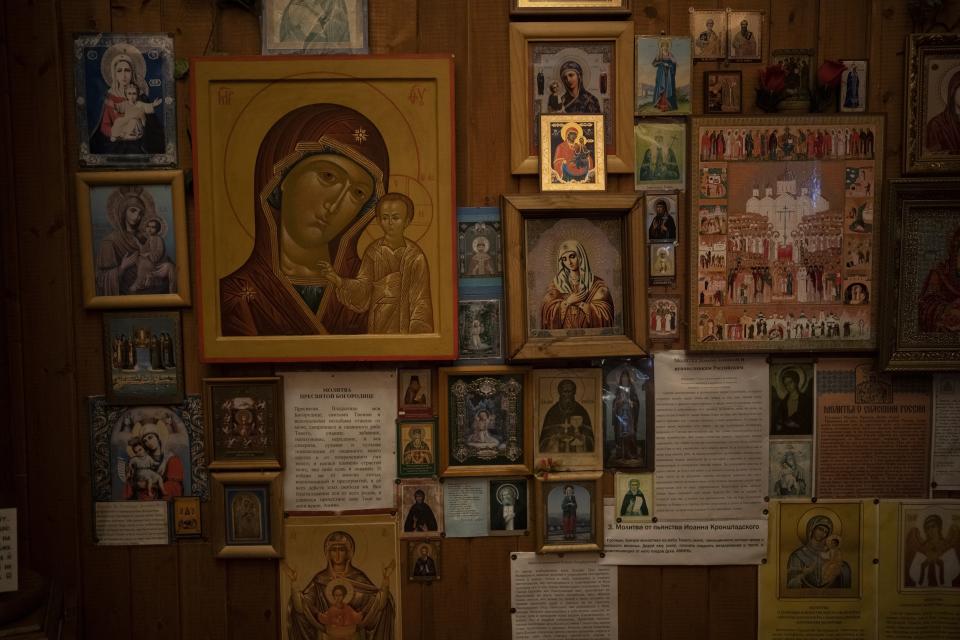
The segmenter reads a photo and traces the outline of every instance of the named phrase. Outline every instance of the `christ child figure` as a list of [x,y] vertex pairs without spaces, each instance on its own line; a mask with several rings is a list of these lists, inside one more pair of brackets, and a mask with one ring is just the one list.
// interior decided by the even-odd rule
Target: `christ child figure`
[[159,97],[151,103],[139,101],[139,89],[136,84],[131,83],[126,86],[124,92],[125,102],[119,103],[116,108],[122,115],[113,122],[110,134],[110,141],[123,140],[131,141],[138,140],[143,136],[146,114],[152,114],[157,106],[163,101]]

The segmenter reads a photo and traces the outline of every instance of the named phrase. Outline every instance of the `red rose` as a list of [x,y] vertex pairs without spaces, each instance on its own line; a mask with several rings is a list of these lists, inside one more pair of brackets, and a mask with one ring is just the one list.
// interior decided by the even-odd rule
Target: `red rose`
[[778,93],[784,90],[786,73],[782,66],[778,65],[772,65],[760,71],[760,84],[763,90],[772,93]]
[[834,87],[839,86],[845,66],[841,62],[833,60],[825,60],[818,69],[817,74],[818,85],[826,87]]

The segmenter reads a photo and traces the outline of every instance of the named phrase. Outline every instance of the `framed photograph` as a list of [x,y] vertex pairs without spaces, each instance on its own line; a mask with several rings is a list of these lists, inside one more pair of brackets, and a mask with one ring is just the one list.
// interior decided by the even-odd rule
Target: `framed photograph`
[[[536,369],[531,372],[531,383],[535,393],[533,423],[536,442],[534,456],[538,466],[567,471],[602,469],[603,456],[602,437],[602,373],[600,369]],[[549,457],[551,464],[539,464]]]
[[210,474],[212,493],[211,502],[213,518],[211,540],[217,558],[282,558],[284,541],[283,526],[282,477],[279,471],[268,472],[227,472]]
[[89,308],[177,307],[190,304],[189,258],[182,170],[160,171],[89,172],[76,174],[84,305]]
[[618,472],[614,475],[615,497],[615,504],[618,505],[616,515],[616,521],[628,523],[647,522],[653,521],[655,515],[654,504],[654,473],[622,473]]
[[704,114],[737,114],[742,112],[742,71],[704,71]]
[[[206,362],[361,360],[450,360],[456,357],[456,279],[453,176],[452,58],[448,55],[407,57],[213,57],[192,60],[191,72],[196,130],[206,132],[197,139],[195,175],[200,279],[200,356]],[[393,251],[402,248],[404,260],[393,261]],[[397,282],[387,290],[373,282]]]
[[878,180],[882,176],[883,116],[718,117],[694,119],[690,153],[696,160],[692,175],[699,176],[699,187],[690,193],[688,350],[695,351],[784,352],[867,350],[877,346],[877,306],[871,287],[878,277],[879,228],[874,217],[879,205]]
[[868,79],[867,72],[868,60],[840,60],[844,67],[841,78],[839,107],[841,112],[861,113],[866,111]]
[[173,37],[168,34],[87,33],[77,35],[74,40],[76,111],[80,166],[101,168],[112,167],[136,168],[175,166],[177,162],[176,87],[173,73],[174,61]]
[[400,638],[402,631],[401,559],[396,516],[340,516],[333,517],[289,517],[284,520],[285,556],[279,565],[280,625],[289,640],[316,638],[321,615],[326,619],[345,617],[358,621],[356,631],[372,638]]
[[652,342],[663,342],[670,343],[679,338],[680,306],[680,297],[668,295],[648,296],[649,335]]
[[429,420],[397,420],[398,475],[401,478],[431,477],[437,474],[437,422],[434,418]]
[[595,116],[540,115],[540,179],[542,191],[604,191],[606,187],[605,157],[603,135],[603,115]]
[[407,556],[408,580],[416,582],[432,582],[440,579],[441,559],[441,540],[420,540],[407,542]]
[[106,374],[106,401],[113,405],[148,404],[175,404],[183,401],[184,391],[181,319],[179,312],[154,311],[139,313],[103,313],[105,366]]
[[607,173],[629,173],[633,168],[629,134],[633,111],[631,92],[623,90],[633,82],[633,22],[616,22],[511,22],[510,27],[511,167],[513,174],[537,174],[540,151],[540,115],[545,114],[582,115],[602,115]]
[[811,93],[811,88],[814,82],[812,76],[815,64],[816,52],[812,49],[778,49],[772,51],[770,55],[770,63],[781,67],[785,74],[783,92],[785,96],[778,108],[782,111],[796,111],[809,112]]
[[648,358],[631,362],[613,362],[604,367],[603,378],[604,468],[632,470],[652,469],[653,438],[652,427],[654,423],[653,399],[652,361]]
[[889,181],[883,225],[884,252],[882,277],[885,314],[881,344],[880,361],[887,370],[908,370],[927,371],[960,370],[960,181],[943,178],[914,178]]
[[433,390],[431,369],[400,369],[397,376],[398,382],[398,400],[399,414],[403,416],[425,416],[430,417],[434,414],[432,394]]
[[443,501],[440,482],[434,480],[402,480],[398,485],[400,512],[403,523],[400,538],[436,537],[443,532]]
[[635,36],[635,97],[634,112],[636,116],[689,115],[692,111],[692,97],[691,74],[692,65],[691,38],[683,36]]
[[813,361],[791,361],[785,362],[773,360],[769,368],[771,395],[770,407],[771,411],[770,436],[813,436],[816,411],[816,392],[815,367]]
[[526,398],[528,368],[480,365],[472,367],[440,368],[441,407],[440,414],[441,469],[444,476],[482,476],[529,473],[532,448],[528,443],[525,427],[529,420],[529,402]]
[[906,63],[905,110],[903,169],[905,174],[950,174],[960,172],[960,118],[956,115],[960,101],[960,34],[952,33],[933,34],[912,34],[908,36]]
[[503,272],[502,261],[503,254],[501,225],[498,212],[496,217],[488,220],[470,221],[458,221],[458,249],[459,279],[470,279],[501,276]]
[[861,559],[866,550],[862,548],[862,531],[863,523],[862,502],[817,504],[806,502],[780,502],[779,531],[770,534],[779,536],[778,552],[778,596],[782,599],[809,598],[856,598],[861,592]]
[[91,477],[94,501],[160,500],[169,501],[178,496],[207,497],[207,476],[205,465],[203,422],[200,396],[187,396],[181,404],[166,406],[110,406],[102,395],[88,398],[91,429]]
[[501,299],[495,299],[490,300],[459,300],[459,360],[483,360],[503,357],[501,340],[502,328]]
[[193,496],[179,496],[173,498],[172,504],[173,516],[172,521],[174,538],[196,538],[202,536],[201,502],[199,497]]
[[727,57],[730,62],[759,61],[763,59],[764,17],[764,11],[743,11],[727,9],[727,34],[728,50]]
[[692,40],[692,50],[693,59],[698,61],[709,60],[723,60],[727,53],[727,12],[723,10],[696,10],[690,6],[690,36]]
[[538,553],[558,553],[582,551],[601,551],[603,544],[602,517],[602,471],[589,472],[563,473],[536,477],[537,549]]
[[526,534],[530,526],[529,516],[532,515],[529,510],[529,490],[527,478],[517,478],[494,479],[489,481],[489,518],[491,535],[521,535]]
[[676,243],[651,243],[649,246],[650,264],[650,283],[653,285],[669,285],[675,283],[676,273]]
[[676,192],[660,193],[647,192],[644,197],[646,217],[645,222],[646,236],[648,241],[678,241],[678,211],[677,196]]
[[666,189],[684,190],[686,170],[686,124],[682,122],[665,122],[649,120],[641,120],[634,127],[634,142],[636,165],[634,169],[635,177],[635,189],[639,191]]
[[813,442],[812,438],[797,440],[785,440],[777,438],[770,440],[769,479],[769,498],[788,498],[809,497],[813,496]]
[[328,54],[332,53],[363,54],[368,53],[368,14],[367,0],[264,0],[262,4],[262,51],[263,55],[276,54]]
[[899,579],[898,591],[905,593],[940,592],[946,595],[950,593],[956,594],[960,586],[960,568],[957,563],[957,542],[960,537],[960,506],[956,502],[940,503],[929,501],[913,503],[904,502],[899,505]]
[[511,195],[503,197],[505,240],[507,248],[506,297],[509,314],[507,321],[507,356],[513,359],[527,360],[563,357],[604,357],[642,354],[646,340],[645,301],[640,293],[646,278],[646,263],[643,253],[643,212],[637,195],[602,194],[557,196]]
[[630,4],[628,0],[510,0],[510,14],[519,16],[534,15],[544,16],[551,15],[570,15],[587,16],[593,14],[602,15],[611,17],[631,14]]
[[203,383],[204,410],[208,446],[210,451],[207,465],[210,470],[265,469],[279,469],[283,467],[284,442],[283,433],[284,415],[282,381],[280,377],[242,378],[204,378]]

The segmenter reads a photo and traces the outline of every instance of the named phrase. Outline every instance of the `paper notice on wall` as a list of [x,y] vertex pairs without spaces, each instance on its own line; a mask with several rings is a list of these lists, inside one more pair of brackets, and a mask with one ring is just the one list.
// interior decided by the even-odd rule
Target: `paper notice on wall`
[[530,552],[511,553],[511,580],[512,636],[514,640],[539,640],[547,637],[553,640],[616,640],[618,636],[618,598],[617,567],[599,565],[597,554],[540,555]]
[[0,593],[18,590],[17,519],[16,508],[0,509]]
[[821,359],[817,364],[817,414],[816,492],[818,497],[834,498],[849,497],[910,497],[923,498],[928,496],[929,425],[931,398],[929,377],[916,375],[892,375],[876,371],[874,361],[854,359]]
[[740,565],[759,564],[766,555],[767,535],[767,523],[766,519],[719,521],[676,521],[649,523],[632,523],[618,522],[613,501],[605,498],[604,517],[605,526],[604,555],[598,562],[603,565]]
[[877,510],[872,501],[785,501],[771,501],[769,521],[770,537],[766,562],[760,565],[758,576],[759,640],[873,640],[876,636],[877,567],[873,561],[876,556]]
[[286,454],[287,468],[284,474],[284,510],[289,511],[337,511],[392,508],[394,504],[394,480],[396,476],[396,448],[397,384],[395,371],[297,372],[284,374],[284,397]]
[[446,537],[479,537],[488,535],[489,525],[489,483],[488,479],[450,478],[443,483],[443,493]]
[[933,381],[933,425],[931,463],[931,480],[937,490],[960,490],[960,374],[947,374],[935,375]]
[[130,502],[95,502],[95,519],[96,543],[103,546],[122,545],[160,545],[169,544],[168,503],[164,501],[134,501]]
[[657,353],[655,357],[656,500],[658,520],[754,520],[762,515],[767,489],[769,414],[768,365],[762,357],[724,356],[693,356],[677,351]]
[[880,518],[878,631],[880,640],[955,640],[960,629],[960,561],[956,537],[960,531],[960,502],[943,500],[933,501],[880,501]]

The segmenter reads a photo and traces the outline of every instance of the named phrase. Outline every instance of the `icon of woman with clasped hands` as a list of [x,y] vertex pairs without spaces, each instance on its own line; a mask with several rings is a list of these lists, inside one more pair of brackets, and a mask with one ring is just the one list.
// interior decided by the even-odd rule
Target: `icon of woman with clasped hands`
[[541,307],[541,327],[546,330],[613,327],[614,319],[614,305],[609,289],[603,279],[593,274],[585,248],[580,242],[570,239],[560,243],[557,254],[558,273],[549,286]]
[[384,195],[389,176],[389,155],[381,133],[367,117],[352,109],[331,103],[302,106],[284,115],[270,129],[261,142],[254,170],[255,232],[253,251],[241,267],[220,280],[220,311],[223,336],[358,334],[367,333],[369,311],[355,311],[341,304],[319,266],[330,263],[342,277],[356,278],[362,264],[357,245],[361,233],[374,220],[376,203]]

